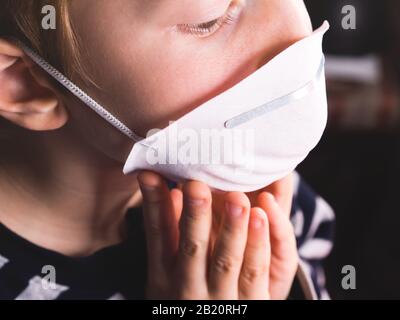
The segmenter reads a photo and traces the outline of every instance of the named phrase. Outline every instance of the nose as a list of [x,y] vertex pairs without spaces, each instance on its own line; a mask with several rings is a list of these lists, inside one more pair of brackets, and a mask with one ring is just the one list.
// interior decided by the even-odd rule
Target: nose
[[278,0],[264,1],[261,0],[253,5],[248,13],[251,17],[248,23],[253,24],[257,23],[258,27],[257,32],[252,31],[251,36],[253,39],[253,45],[258,48],[259,52],[257,62],[257,68],[262,67],[280,53],[295,43],[305,38],[311,34],[313,30],[310,18],[303,3],[296,0],[290,0],[282,1]]

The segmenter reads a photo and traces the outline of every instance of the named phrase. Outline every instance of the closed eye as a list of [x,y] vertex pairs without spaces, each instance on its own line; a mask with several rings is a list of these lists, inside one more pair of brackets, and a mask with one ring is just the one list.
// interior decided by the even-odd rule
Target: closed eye
[[243,4],[243,0],[233,0],[224,15],[216,19],[206,22],[198,24],[181,24],[177,25],[178,30],[183,33],[193,35],[199,37],[206,37],[210,36],[218,31],[225,25],[234,23],[238,18],[242,10]]

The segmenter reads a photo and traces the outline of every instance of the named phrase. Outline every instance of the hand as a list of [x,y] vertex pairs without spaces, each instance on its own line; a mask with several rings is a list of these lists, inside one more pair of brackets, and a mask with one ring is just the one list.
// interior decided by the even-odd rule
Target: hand
[[219,214],[219,223],[213,223],[213,196],[208,186],[200,182],[191,181],[184,184],[182,190],[177,188],[170,191],[165,182],[158,174],[143,171],[138,178],[143,196],[143,204],[148,256],[148,272],[147,297],[152,299],[284,299],[288,295],[297,267],[297,257],[294,233],[287,215],[273,194],[264,190],[255,195],[252,203],[246,194],[237,192],[228,192],[223,195],[224,205]]
[[[269,221],[271,249],[270,280],[270,289],[272,299],[285,299],[289,292],[293,279],[291,279],[288,288],[288,278],[283,274],[293,274],[293,267],[295,268],[294,273],[296,272],[298,259],[296,241],[292,225],[290,221],[291,206],[292,206],[294,180],[293,173],[273,183],[262,189],[246,194],[250,200],[252,207],[259,206],[264,209],[265,212],[269,213],[268,217]],[[274,197],[278,206],[274,208],[269,207],[266,197],[272,197],[272,204]],[[215,198],[219,196],[217,193],[213,198],[213,203],[217,202]],[[289,261],[288,257],[295,257],[295,261]]]

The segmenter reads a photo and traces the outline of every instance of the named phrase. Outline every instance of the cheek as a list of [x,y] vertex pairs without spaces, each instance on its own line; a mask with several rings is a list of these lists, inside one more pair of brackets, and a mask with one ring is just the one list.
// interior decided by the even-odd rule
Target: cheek
[[[253,72],[291,44],[308,35],[307,25],[297,10],[280,7],[279,3],[274,2],[274,7],[259,4],[244,17],[236,31],[225,38],[213,39],[200,42],[193,40],[183,40],[165,39],[158,41],[150,48],[141,48],[143,58],[138,68],[134,68],[135,80],[130,86],[136,86],[136,90],[138,102],[134,110],[139,110],[143,116],[142,123],[147,125],[147,129],[167,126],[169,121],[175,120],[215,96],[231,87]],[[279,12],[284,19],[277,20],[273,15]],[[133,68],[127,65],[126,69]]]
[[113,32],[104,32],[100,39],[95,32],[85,34],[84,41],[92,45],[88,48],[94,66],[93,73],[102,90],[91,90],[92,95],[138,134],[144,136],[151,128],[161,128],[230,87],[253,72],[263,63],[295,41],[304,36],[298,31],[301,24],[291,8],[282,7],[281,0],[268,2],[254,2],[234,32],[228,36],[201,41],[178,36],[167,36],[154,28],[139,26],[119,28]]
[[177,119],[213,97],[226,90],[255,70],[257,66],[257,61],[244,51],[236,52],[231,49],[231,54],[220,52],[211,58],[206,54],[179,56],[176,52],[164,53],[161,59],[148,57],[143,65],[147,68],[135,70],[136,78],[136,93],[141,93],[134,98],[138,100],[134,110],[140,110],[143,116],[143,120],[147,125],[147,129],[166,126],[169,122]]
[[213,62],[205,61],[198,59],[177,59],[174,57],[166,58],[165,65],[161,60],[153,69],[157,70],[157,76],[154,78],[147,78],[143,85],[143,90],[153,93],[142,102],[147,106],[149,112],[160,121],[164,124],[168,121],[174,120],[198,106],[212,97],[216,95],[217,91],[220,91],[223,84],[231,71],[226,69],[224,61]]

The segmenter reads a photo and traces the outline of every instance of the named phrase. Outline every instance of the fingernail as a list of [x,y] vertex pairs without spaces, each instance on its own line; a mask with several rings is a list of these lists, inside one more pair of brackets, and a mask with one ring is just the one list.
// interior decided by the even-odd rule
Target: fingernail
[[275,196],[271,193],[267,193],[267,198],[270,198],[268,199],[275,202],[276,200],[275,201]]
[[154,191],[156,188],[156,186],[148,185],[149,184],[144,184],[143,182],[138,179],[140,188],[148,191]]
[[230,215],[234,217],[238,217],[241,216],[242,212],[243,212],[243,208],[234,204],[227,202],[226,203],[226,210]]
[[263,220],[257,217],[252,217],[252,219],[250,221],[250,226],[255,229],[259,229],[263,226],[264,222]]
[[192,198],[188,199],[189,204],[193,206],[200,206],[206,201],[203,199],[197,199]]
[[152,191],[156,189],[156,187],[152,185],[149,185],[143,182],[144,179],[143,178],[141,175],[143,173],[139,173],[137,177],[137,178],[140,188],[148,191]]
[[156,187],[147,185],[143,185],[143,189],[147,190],[148,191],[153,191],[157,189]]

